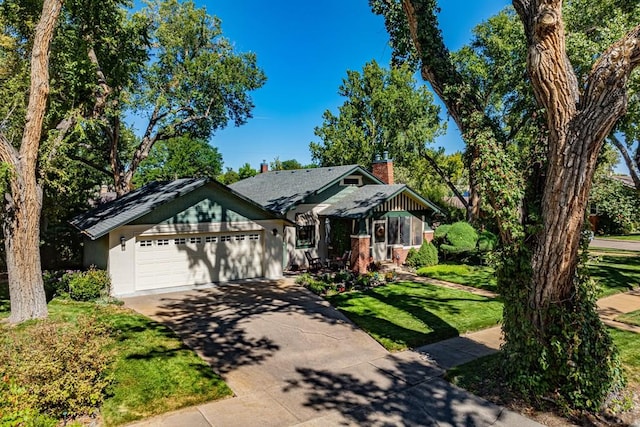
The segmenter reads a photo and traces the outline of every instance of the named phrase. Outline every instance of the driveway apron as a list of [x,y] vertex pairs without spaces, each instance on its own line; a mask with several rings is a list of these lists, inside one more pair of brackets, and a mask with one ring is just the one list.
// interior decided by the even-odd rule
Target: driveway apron
[[254,280],[189,291],[125,298],[125,305],[167,325],[219,373],[237,396],[144,421],[141,425],[174,426],[185,424],[211,426],[368,425],[509,425],[515,421],[524,425],[535,425],[531,421],[496,406],[454,387],[439,377],[443,371],[419,352],[409,351],[391,354],[321,298],[294,284],[291,280],[269,281]]

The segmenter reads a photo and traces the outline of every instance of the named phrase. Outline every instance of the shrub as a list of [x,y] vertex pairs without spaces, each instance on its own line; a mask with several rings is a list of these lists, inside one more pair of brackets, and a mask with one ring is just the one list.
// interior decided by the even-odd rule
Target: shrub
[[445,241],[444,240],[451,227],[451,225],[449,224],[444,224],[437,227],[434,232],[434,240],[435,240],[439,242]]
[[498,237],[493,233],[487,230],[481,231],[478,235],[477,247],[480,252],[487,252],[495,250],[498,244]]
[[458,254],[468,252],[475,250],[478,237],[477,231],[467,222],[456,222],[450,226],[450,227],[444,238],[444,243],[440,244],[440,249],[444,252],[450,254]]
[[70,273],[69,278],[68,276],[69,296],[73,299],[79,301],[92,301],[104,296],[108,296],[111,282],[108,273],[104,270],[95,269],[93,267],[84,272]]
[[410,249],[405,262],[409,266],[414,268],[418,268],[426,266],[430,266],[438,264],[438,252],[436,247],[430,242],[424,241],[418,251],[413,248]]
[[104,399],[107,387],[112,383],[107,371],[112,356],[106,349],[111,340],[107,330],[98,326],[93,319],[78,317],[78,326],[70,327],[51,321],[44,321],[7,331],[1,342],[0,349],[0,424],[15,418],[29,419],[33,421],[17,425],[41,425],[40,413],[50,417],[61,418],[94,415]]

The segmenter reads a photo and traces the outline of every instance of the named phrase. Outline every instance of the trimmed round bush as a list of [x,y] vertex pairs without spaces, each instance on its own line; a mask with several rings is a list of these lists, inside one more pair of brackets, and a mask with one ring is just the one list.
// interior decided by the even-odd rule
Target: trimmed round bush
[[444,224],[437,227],[434,232],[434,239],[438,241],[443,241],[445,238],[451,227],[451,225],[449,224]]
[[441,243],[440,248],[443,252],[450,254],[457,254],[474,251],[476,248],[478,237],[478,233],[468,222],[460,221],[451,225],[444,237],[443,243]]
[[405,262],[409,266],[414,268],[418,268],[427,266],[438,265],[438,252],[436,247],[430,242],[424,241],[419,250],[412,248],[410,249]]

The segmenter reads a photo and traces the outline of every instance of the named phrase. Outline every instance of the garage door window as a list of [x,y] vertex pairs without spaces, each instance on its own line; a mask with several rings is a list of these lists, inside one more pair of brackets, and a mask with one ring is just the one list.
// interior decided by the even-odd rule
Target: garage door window
[[206,236],[205,238],[205,242],[208,243],[216,243],[217,241],[217,237],[215,236]]
[[182,245],[186,244],[186,239],[184,238],[177,238],[173,240],[176,245]]
[[165,246],[169,245],[169,239],[157,239],[156,241],[156,245],[159,246]]
[[141,247],[148,247],[152,246],[153,242],[152,240],[140,240],[139,243]]

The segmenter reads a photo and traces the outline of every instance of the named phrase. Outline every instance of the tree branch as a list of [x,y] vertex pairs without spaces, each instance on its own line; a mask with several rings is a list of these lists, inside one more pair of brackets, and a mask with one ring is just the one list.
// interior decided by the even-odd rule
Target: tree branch
[[638,165],[633,162],[626,147],[624,145],[614,134],[609,135],[609,140],[618,150],[621,154],[628,168],[631,177],[634,183],[636,190],[640,191],[640,178],[638,172]]
[[104,168],[98,164],[91,161],[87,159],[81,157],[74,154],[69,154],[68,157],[73,160],[77,161],[85,165],[90,167],[95,170],[106,175],[111,178],[113,174],[109,170]]

